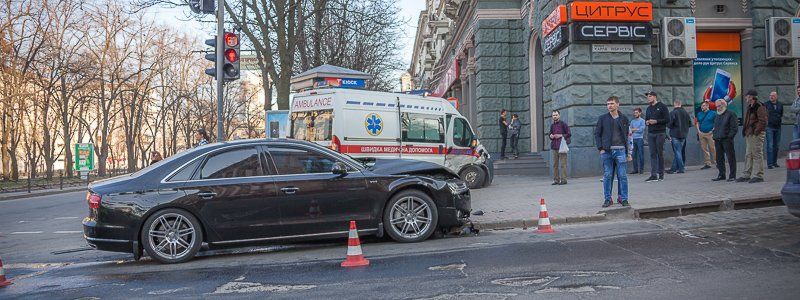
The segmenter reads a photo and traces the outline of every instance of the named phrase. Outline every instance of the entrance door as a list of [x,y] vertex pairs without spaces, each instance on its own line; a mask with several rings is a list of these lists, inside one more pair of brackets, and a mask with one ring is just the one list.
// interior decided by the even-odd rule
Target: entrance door
[[530,94],[529,92],[530,123],[531,137],[530,141],[531,145],[531,152],[537,152],[543,150],[544,144],[544,118],[545,112],[543,112],[543,73],[542,52],[540,40],[537,36],[533,36],[530,41],[528,60],[529,59]]

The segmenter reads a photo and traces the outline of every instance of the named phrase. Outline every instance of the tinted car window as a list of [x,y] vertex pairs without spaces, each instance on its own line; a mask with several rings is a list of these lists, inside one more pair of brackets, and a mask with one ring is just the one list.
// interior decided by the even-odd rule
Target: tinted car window
[[300,148],[281,146],[279,147],[270,147],[269,152],[274,162],[278,174],[284,175],[291,174],[300,174],[327,173],[331,172],[332,167],[336,160],[330,156],[311,150]]
[[240,148],[216,154],[210,157],[203,166],[200,173],[200,179],[206,179],[227,178],[240,177],[261,176],[263,173],[256,148]]
[[202,159],[198,159],[193,162],[187,165],[182,168],[166,181],[172,182],[177,181],[185,181],[191,179],[192,176],[197,167],[201,163]]

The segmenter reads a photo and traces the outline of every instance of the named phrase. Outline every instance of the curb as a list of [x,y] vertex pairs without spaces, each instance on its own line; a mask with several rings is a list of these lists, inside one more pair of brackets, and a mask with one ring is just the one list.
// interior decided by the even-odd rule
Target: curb
[[664,218],[722,211],[746,209],[774,206],[780,206],[784,205],[780,193],[773,194],[765,194],[746,197],[739,197],[713,201],[656,207],[638,209],[634,209],[634,215],[636,219]]
[[[747,209],[784,205],[780,194],[766,194],[757,196],[729,198],[730,199],[705,202],[636,209],[633,210],[634,219],[666,218],[721,211]],[[497,220],[493,221],[473,221],[473,227],[478,230],[489,230],[523,228],[521,229],[534,228],[538,227],[538,218],[532,218],[528,219]],[[613,212],[602,212],[595,215],[587,215],[567,217],[550,217],[551,224],[569,224],[610,220],[614,218],[608,214]]]
[[14,195],[4,195],[0,194],[0,201],[13,200],[28,198],[43,196],[55,195],[65,193],[75,192],[77,191],[86,190],[86,186],[79,186],[77,187],[68,187],[61,190],[55,190],[40,192],[25,193]]
[[[473,227],[479,230],[502,229],[520,228],[525,229],[530,228],[534,228],[538,226],[538,218],[531,218],[529,219],[499,220],[495,221],[473,221]],[[587,215],[567,217],[549,217],[551,224],[557,224],[578,223],[600,221],[606,220],[606,214],[598,214],[596,215]]]

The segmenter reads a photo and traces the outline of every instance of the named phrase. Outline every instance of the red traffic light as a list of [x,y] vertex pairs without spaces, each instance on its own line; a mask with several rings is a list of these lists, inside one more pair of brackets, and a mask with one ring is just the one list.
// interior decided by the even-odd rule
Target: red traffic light
[[227,49],[224,54],[226,59],[230,62],[234,62],[238,61],[238,53],[233,49]]
[[238,36],[234,33],[230,32],[225,32],[223,38],[224,36],[224,42],[226,46],[230,47],[234,47],[238,45],[239,44],[239,40]]

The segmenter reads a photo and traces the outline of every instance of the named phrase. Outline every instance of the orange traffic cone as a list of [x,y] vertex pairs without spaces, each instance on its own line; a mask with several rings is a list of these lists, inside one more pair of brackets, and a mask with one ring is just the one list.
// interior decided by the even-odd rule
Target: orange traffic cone
[[0,259],[0,288],[7,286],[12,284],[12,282],[7,280],[5,274],[2,262],[2,259]]
[[550,222],[544,198],[541,198],[540,203],[540,211],[539,216],[537,233],[554,233],[553,229]]
[[352,267],[365,266],[369,265],[369,261],[364,258],[360,244],[360,241],[357,232],[356,225],[356,221],[350,221],[349,235],[348,244],[347,255],[346,260],[341,263],[341,267]]

